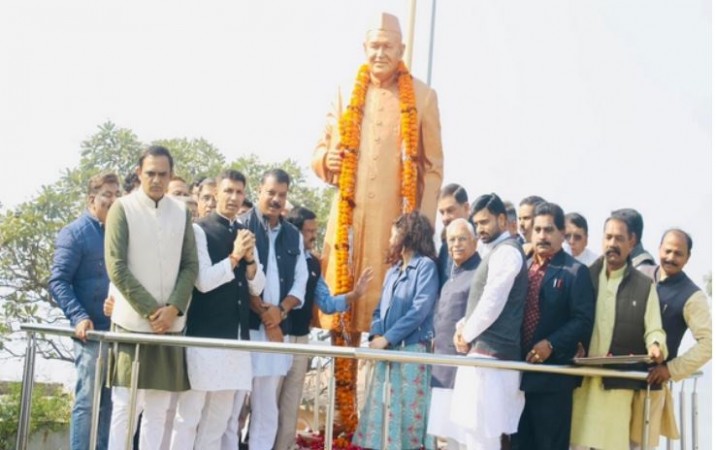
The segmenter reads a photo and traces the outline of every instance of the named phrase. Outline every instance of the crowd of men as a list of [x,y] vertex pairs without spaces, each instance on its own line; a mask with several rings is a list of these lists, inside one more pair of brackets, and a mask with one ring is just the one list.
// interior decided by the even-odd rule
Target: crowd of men
[[[693,248],[690,235],[679,228],[664,231],[657,261],[641,246],[642,218],[633,208],[616,210],[605,220],[601,257],[589,252],[587,219],[577,213],[564,214],[560,206],[536,196],[525,197],[516,208],[495,194],[481,195],[471,204],[464,188],[450,183],[439,192],[438,212],[444,226],[438,257],[441,291],[434,314],[434,352],[542,364],[570,364],[575,356],[647,355],[653,363],[643,366],[653,387],[652,411],[642,411],[646,383],[628,380],[474,368],[434,367],[428,433],[446,441],[449,448],[567,449],[570,445],[604,449],[624,449],[631,445],[655,446],[660,433],[677,438],[666,381],[686,378],[711,358],[711,320],[707,297],[683,271]],[[140,156],[134,181],[128,177],[122,195],[118,176],[106,172],[89,180],[87,210],[58,234],[49,290],[75,329],[77,380],[71,426],[72,449],[88,449],[97,343],[86,339],[88,329],[272,342],[307,343],[315,307],[328,314],[344,311],[364,295],[373,270],[365,269],[349,294],[332,296],[321,274],[320,259],[313,253],[318,228],[316,214],[302,207],[287,208],[291,179],[281,168],[267,171],[260,180],[255,205],[246,200],[247,179],[238,171],[228,170],[192,186],[174,175],[174,162],[167,148],[151,146]],[[295,443],[296,421],[308,362],[306,357],[220,349],[143,346],[138,356],[133,345],[118,345],[110,352],[109,387],[102,392],[99,428],[99,448],[125,448],[131,423],[137,425],[141,414],[140,449],[238,449],[247,406],[250,410],[248,445],[252,450],[291,449]],[[130,411],[129,387],[135,356],[140,362],[136,408]],[[650,413],[652,432],[649,443],[641,443],[641,417]],[[685,330],[690,329],[697,343],[684,354],[677,354]]]

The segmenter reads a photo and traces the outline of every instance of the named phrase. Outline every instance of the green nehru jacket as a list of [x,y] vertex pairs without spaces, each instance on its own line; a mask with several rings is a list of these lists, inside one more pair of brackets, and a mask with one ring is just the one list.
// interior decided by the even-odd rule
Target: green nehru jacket
[[[180,334],[183,330],[193,287],[199,267],[190,214],[182,204],[166,196],[156,202],[147,196],[141,189],[118,200],[109,211],[105,239],[105,258],[111,283],[110,294],[116,299],[112,317],[113,329],[123,332],[153,333],[148,317],[161,306],[174,305],[180,312],[167,334]],[[139,388],[175,391],[189,388],[183,349],[178,347],[143,346],[140,350],[140,365]],[[120,345],[112,372],[112,384],[127,387],[130,382],[131,361],[134,355],[134,345]]]

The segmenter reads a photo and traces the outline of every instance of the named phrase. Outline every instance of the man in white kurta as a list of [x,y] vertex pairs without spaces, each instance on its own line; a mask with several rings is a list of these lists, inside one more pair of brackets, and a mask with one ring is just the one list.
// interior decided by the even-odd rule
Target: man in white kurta
[[[646,279],[648,284],[648,278],[633,268],[627,258],[635,242],[635,234],[629,230],[627,222],[618,217],[606,221],[603,242],[604,256],[597,260],[590,268],[593,277],[598,273],[598,279],[594,284],[597,291],[597,300],[594,327],[588,352],[588,356],[606,356],[613,351],[615,322],[619,308],[624,308],[617,301],[622,290],[634,277]],[[621,450],[629,448],[629,432],[632,409],[632,401],[635,390],[622,388],[605,389],[603,377],[585,377],[581,386],[574,392],[574,400],[571,441],[573,445],[606,450]],[[648,290],[648,294],[643,321],[644,332],[640,343],[631,343],[635,346],[639,346],[655,360],[660,362],[666,355],[666,337],[662,327],[658,298],[653,283]],[[645,299],[633,299],[634,306]]]
[[[519,244],[510,236],[504,204],[495,193],[479,197],[472,206],[471,217],[481,241],[479,251],[482,261],[477,269],[470,289],[465,316],[456,326],[455,345],[458,352],[469,352],[469,357],[521,361],[520,333],[528,279],[524,255]],[[464,432],[461,448],[469,450],[496,450],[500,448],[502,435],[516,433],[524,404],[524,395],[520,388],[520,372],[474,367],[459,367],[456,374],[450,417]]]
[[[220,175],[217,184],[216,210],[197,224],[193,225],[199,261],[199,273],[195,285],[197,292],[189,312],[187,335],[202,337],[227,338],[226,333],[235,338],[241,338],[241,315],[245,315],[244,320],[248,323],[248,296],[239,287],[247,282],[249,295],[260,295],[264,287],[265,279],[262,267],[255,259],[254,240],[253,234],[237,224],[236,215],[244,199],[245,178],[239,171],[227,170]],[[186,351],[187,367],[191,390],[181,393],[178,400],[171,445],[172,450],[200,448],[208,450],[221,449],[221,439],[230,418],[235,398],[241,403],[251,388],[252,376],[250,352],[213,348],[188,347]],[[195,318],[203,323],[192,327]],[[208,234],[203,227],[212,230]],[[237,286],[225,286],[233,282]],[[242,311],[242,302],[246,305]]]

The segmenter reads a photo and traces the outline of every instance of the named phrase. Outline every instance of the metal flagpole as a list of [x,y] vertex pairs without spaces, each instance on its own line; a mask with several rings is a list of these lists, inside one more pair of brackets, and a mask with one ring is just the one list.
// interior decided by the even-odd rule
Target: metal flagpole
[[404,58],[404,61],[408,69],[411,70],[412,66],[412,59],[414,43],[415,20],[416,6],[416,0],[409,0],[409,15],[408,30],[406,40],[406,46]]
[[432,76],[433,53],[434,49],[435,26],[436,14],[436,6],[437,0],[432,0],[431,21],[430,31],[429,50],[428,60],[427,77],[426,81],[428,86],[431,86]]

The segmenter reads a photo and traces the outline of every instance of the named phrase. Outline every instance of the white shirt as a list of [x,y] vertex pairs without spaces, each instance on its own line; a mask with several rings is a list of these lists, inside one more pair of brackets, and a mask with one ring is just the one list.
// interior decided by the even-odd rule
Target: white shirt
[[[280,291],[281,281],[276,258],[275,243],[278,234],[281,228],[280,223],[274,228],[268,228],[268,234],[270,242],[267,262],[266,279],[266,283],[263,294],[263,301],[277,306],[283,300],[280,296]],[[296,260],[293,285],[287,295],[295,297],[301,302],[297,308],[302,307],[304,302],[306,286],[308,279],[308,271],[306,262],[299,253]],[[299,233],[299,245],[302,250],[304,247],[303,236]]]
[[[266,283],[263,293],[263,301],[277,306],[283,299],[280,294],[280,276],[276,257],[275,246],[276,238],[280,230],[280,222],[275,228],[268,227],[269,247],[266,270]],[[285,376],[292,364],[293,358],[291,354],[251,352],[251,357],[254,377],[273,376]],[[302,307],[304,302],[306,285],[308,280],[308,268],[302,252],[297,255],[295,268],[293,285],[287,294],[296,297],[300,302],[298,307]],[[254,341],[268,341],[263,323],[258,330],[250,330],[250,339]],[[299,233],[299,248],[304,249],[303,236]],[[289,340],[288,336],[284,336],[284,341]]]
[[[502,245],[490,257],[487,281],[481,297],[475,309],[469,318],[464,318],[458,322],[458,326],[464,324],[462,334],[465,342],[471,342],[486,330],[497,319],[504,308],[516,277],[522,268],[523,260],[519,250],[509,245]],[[495,240],[480,247],[480,256],[483,258],[493,251],[498,244],[511,236],[506,230]]]

